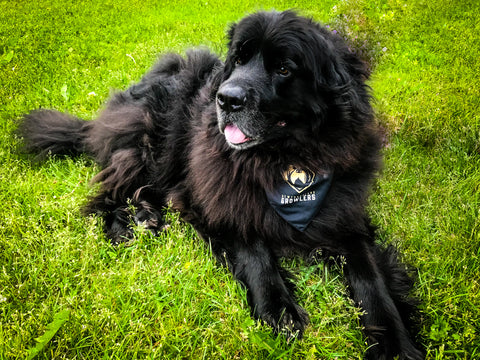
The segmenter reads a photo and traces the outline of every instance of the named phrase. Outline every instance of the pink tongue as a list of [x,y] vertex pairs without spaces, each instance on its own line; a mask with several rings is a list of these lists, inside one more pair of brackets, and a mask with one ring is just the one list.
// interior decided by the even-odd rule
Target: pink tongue
[[233,124],[228,124],[225,129],[224,132],[226,138],[230,143],[235,144],[240,144],[245,142],[249,140],[238,127]]

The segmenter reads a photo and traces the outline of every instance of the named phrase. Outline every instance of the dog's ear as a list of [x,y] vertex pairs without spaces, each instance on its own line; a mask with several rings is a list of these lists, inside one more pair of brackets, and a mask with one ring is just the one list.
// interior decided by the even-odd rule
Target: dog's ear
[[324,71],[325,76],[327,80],[328,85],[335,87],[341,87],[347,85],[351,80],[351,75],[341,60],[342,59],[338,59],[338,58],[326,64]]
[[[325,111],[334,111],[338,123],[352,119],[361,120],[370,117],[368,87],[365,83],[369,74],[367,65],[347,46],[342,39],[324,29],[318,28],[315,38],[309,45],[307,59],[314,78],[314,92],[318,99],[317,104],[311,111],[320,119],[326,119]],[[313,131],[320,131],[319,127]],[[358,114],[366,114],[364,116]]]
[[338,48],[325,38],[324,34],[318,33],[317,36],[317,41],[312,52],[315,54],[321,54],[321,56],[314,59],[313,66],[313,71],[317,89],[337,87],[341,87],[349,83],[351,79],[351,75],[346,67]]
[[314,36],[315,38],[311,45],[310,64],[315,81],[315,86],[317,90],[329,88],[332,89],[336,88],[340,89],[350,85],[354,82],[359,84],[363,83],[368,79],[370,74],[368,66],[337,34],[331,34],[324,29],[320,29]]
[[367,63],[357,55],[356,51],[337,34],[328,34],[331,35],[329,47],[330,58],[331,60],[328,64],[326,72],[330,79],[332,85],[344,85],[349,84],[352,80],[361,83],[366,81],[370,75],[370,71]]

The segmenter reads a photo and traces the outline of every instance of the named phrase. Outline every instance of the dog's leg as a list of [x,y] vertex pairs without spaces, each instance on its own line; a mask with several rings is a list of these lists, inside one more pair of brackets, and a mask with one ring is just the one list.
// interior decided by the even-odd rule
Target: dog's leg
[[166,205],[159,186],[155,184],[149,184],[151,177],[149,170],[144,161],[146,157],[145,150],[141,148],[127,148],[114,151],[109,164],[92,180],[101,183],[99,194],[92,198],[84,209],[84,213],[97,213],[105,219],[105,231],[112,244],[118,244],[132,239],[133,235],[132,225],[142,225],[155,234],[160,231],[164,224],[161,212],[162,208]]
[[[247,290],[248,301],[254,317],[263,321],[270,325],[276,333],[283,333],[288,337],[296,336],[301,338],[305,328],[309,322],[308,316],[304,309],[296,303],[294,295],[294,286],[290,281],[288,272],[280,267],[274,254],[258,239],[247,244],[241,239],[229,239],[233,241],[222,241],[222,249],[213,248],[219,258],[226,263],[236,278]],[[225,249],[225,243],[231,243],[231,249]]]
[[362,319],[369,342],[370,347],[365,355],[367,359],[393,359],[396,355],[401,359],[423,359],[422,354],[415,346],[407,329],[406,324],[411,313],[410,308],[412,304],[407,296],[411,286],[411,280],[405,270],[401,268],[391,248],[384,251],[372,244],[357,239],[355,250],[346,255],[345,271],[353,298],[358,305],[363,309],[364,313]]

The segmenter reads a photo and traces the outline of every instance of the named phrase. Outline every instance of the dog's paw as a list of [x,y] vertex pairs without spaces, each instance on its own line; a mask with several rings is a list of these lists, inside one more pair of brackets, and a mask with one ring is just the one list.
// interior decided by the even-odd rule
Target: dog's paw
[[304,331],[309,322],[309,317],[306,311],[300,306],[294,303],[293,303],[274,309],[267,309],[261,314],[257,314],[260,318],[262,320],[273,328],[274,332],[278,334],[283,334],[288,339],[296,338],[301,339],[303,336]]
[[149,205],[145,201],[138,204],[119,207],[110,213],[107,218],[107,237],[110,238],[112,245],[118,245],[122,243],[129,243],[135,239],[136,234],[148,231],[154,236],[156,236],[160,233],[168,228],[168,224],[166,224],[161,213]]
[[370,345],[365,354],[364,358],[367,360],[386,360],[395,358],[401,360],[419,360],[426,359],[424,355],[409,338],[403,337],[397,337],[387,334],[381,329],[374,331],[370,328],[368,328],[370,334],[368,341]]
[[141,202],[138,206],[134,208],[131,218],[136,226],[140,226],[151,232],[154,236],[164,230],[165,224],[162,214],[158,211],[149,205],[145,202]]

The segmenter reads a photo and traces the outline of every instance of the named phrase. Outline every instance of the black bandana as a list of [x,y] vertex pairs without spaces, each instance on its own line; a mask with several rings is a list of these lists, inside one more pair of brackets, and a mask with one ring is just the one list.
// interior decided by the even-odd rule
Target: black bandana
[[277,213],[291,225],[302,232],[306,229],[317,213],[330,187],[332,179],[332,173],[327,173],[322,175],[316,174],[308,169],[305,170],[290,166],[282,175],[284,181],[275,189],[271,192],[266,191],[267,197],[271,205]]

